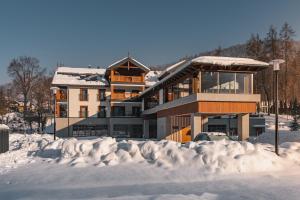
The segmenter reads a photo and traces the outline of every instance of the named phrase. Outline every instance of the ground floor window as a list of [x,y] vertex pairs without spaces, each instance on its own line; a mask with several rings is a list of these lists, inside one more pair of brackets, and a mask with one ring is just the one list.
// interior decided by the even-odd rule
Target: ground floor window
[[108,126],[106,125],[74,125],[73,128],[73,136],[76,137],[93,136],[107,136],[108,134]]
[[137,138],[141,138],[143,134],[143,127],[142,125],[138,125],[120,124],[115,124],[113,127],[113,136],[118,137],[126,137]]
[[226,133],[226,125],[208,125],[208,132],[221,132]]

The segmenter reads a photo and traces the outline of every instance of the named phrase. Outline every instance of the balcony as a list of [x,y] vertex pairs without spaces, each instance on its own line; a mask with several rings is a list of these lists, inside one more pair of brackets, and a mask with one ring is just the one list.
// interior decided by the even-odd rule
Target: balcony
[[112,112],[111,115],[113,117],[128,117],[126,118],[135,117],[140,117],[141,115],[141,113],[116,113]]
[[123,100],[133,98],[138,96],[139,94],[140,93],[135,93],[126,92],[122,93],[111,93],[111,99],[116,100]]
[[56,95],[56,101],[59,102],[63,102],[67,101],[67,92],[66,91],[62,91],[60,90]]
[[88,95],[86,94],[79,94],[79,101],[88,101]]
[[144,77],[142,76],[128,76],[118,75],[114,75],[111,77],[111,81],[114,82],[119,82],[134,83],[144,83]]

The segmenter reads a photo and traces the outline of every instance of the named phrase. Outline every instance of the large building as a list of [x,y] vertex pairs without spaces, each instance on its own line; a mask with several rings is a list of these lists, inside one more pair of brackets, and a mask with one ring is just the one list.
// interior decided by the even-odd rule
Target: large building
[[59,67],[55,73],[52,84],[60,89],[56,96],[57,135],[62,137],[75,136],[100,136],[107,135],[115,137],[121,137],[169,139],[183,142],[191,140],[197,133],[218,127],[209,125],[209,118],[225,115],[236,117],[236,131],[240,139],[247,139],[251,131],[249,114],[256,112],[256,107],[260,100],[260,94],[253,94],[253,74],[268,67],[267,63],[245,58],[216,57],[206,56],[187,61],[182,61],[171,66],[162,72],[152,71],[146,66],[131,57],[127,57],[110,65],[105,69]]

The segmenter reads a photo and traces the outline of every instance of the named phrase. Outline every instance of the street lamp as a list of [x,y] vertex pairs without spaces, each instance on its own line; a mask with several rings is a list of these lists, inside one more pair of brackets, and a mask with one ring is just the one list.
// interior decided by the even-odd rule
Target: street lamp
[[280,64],[284,63],[285,61],[281,59],[275,59],[277,60],[272,60],[269,64],[273,65],[273,70],[275,74],[275,107],[275,152],[278,156],[279,155],[278,148],[278,138],[279,140],[278,131],[278,73],[280,70]]
[[57,87],[51,87],[50,90],[51,90],[54,97],[54,109],[53,107],[54,111],[54,128],[53,126],[54,130],[54,140],[56,140],[56,97],[57,91],[60,89]]

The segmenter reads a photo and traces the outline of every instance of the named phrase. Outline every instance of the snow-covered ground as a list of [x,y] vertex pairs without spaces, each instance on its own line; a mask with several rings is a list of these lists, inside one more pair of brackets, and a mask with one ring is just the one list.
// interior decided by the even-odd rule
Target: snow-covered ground
[[0,155],[0,199],[136,199],[198,199],[202,200],[235,199],[299,199],[300,193],[300,144],[298,138],[299,132],[289,132],[287,126],[289,120],[281,119],[280,138],[283,134],[286,139],[281,139],[280,156],[275,155],[273,151],[273,117],[267,117],[267,131],[251,143],[247,142],[225,141],[189,143],[183,145],[178,143],[167,141],[117,141],[113,138],[79,139],[74,138],[53,140],[52,135],[38,135],[10,134],[10,151]]

